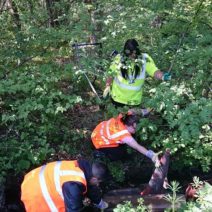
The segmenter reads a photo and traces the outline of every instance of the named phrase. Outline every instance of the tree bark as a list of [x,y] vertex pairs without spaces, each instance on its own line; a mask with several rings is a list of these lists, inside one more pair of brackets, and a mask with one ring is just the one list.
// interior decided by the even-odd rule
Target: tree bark
[[0,3],[0,13],[5,10],[5,7],[7,0],[1,0]]
[[19,15],[17,6],[15,2],[11,0],[4,0],[0,2],[0,12],[5,11],[3,10],[8,10],[12,17],[16,26],[20,31],[21,29],[21,22],[20,17]]
[[55,27],[60,25],[59,20],[58,22],[58,17],[61,13],[61,10],[55,10],[57,9],[53,7],[56,5],[54,5],[56,2],[60,2],[60,0],[46,0],[46,5],[47,11],[49,15],[49,27]]

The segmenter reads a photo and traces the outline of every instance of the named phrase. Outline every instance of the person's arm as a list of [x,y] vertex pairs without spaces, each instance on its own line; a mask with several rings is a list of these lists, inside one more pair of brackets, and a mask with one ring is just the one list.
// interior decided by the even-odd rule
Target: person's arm
[[89,187],[88,185],[88,190],[87,194],[88,198],[92,201],[91,202],[97,205],[100,203],[102,196],[101,190],[100,190],[98,186],[90,185]]
[[136,140],[132,137],[124,137],[126,138],[122,139],[122,142],[126,144],[136,150],[144,155],[146,155],[146,154],[148,150],[144,147],[138,144]]
[[111,85],[113,80],[113,77],[108,77],[106,81],[106,87]]
[[152,77],[154,77],[156,79],[166,81],[171,80],[171,76],[170,72],[163,72],[157,68],[157,65],[156,67],[155,63],[151,57],[147,54],[145,55],[147,55],[146,62],[146,70],[148,74]]
[[97,186],[92,185],[91,187],[91,184],[88,188],[88,192],[87,195],[88,197],[95,206],[96,207],[100,209],[104,209],[108,207],[108,205],[102,198],[102,194],[100,188]]
[[106,86],[103,92],[103,97],[106,98],[110,92],[110,87],[112,83],[113,79],[114,78],[111,77],[107,78],[106,82]]
[[76,212],[80,211],[83,207],[83,193],[85,189],[85,187],[84,185],[80,183],[71,182],[67,182],[63,184],[62,189],[62,190],[64,197],[65,211],[68,212]]
[[152,163],[158,164],[159,162],[159,160],[157,154],[155,154],[152,150],[148,150],[144,147],[137,143],[137,142],[133,137],[127,136],[129,137],[125,137],[124,140],[123,138],[121,142],[126,144],[136,150],[152,160],[154,162]]
[[154,74],[154,78],[160,80],[162,80],[163,76],[163,72],[159,70],[157,70]]
[[116,75],[118,71],[120,71],[121,64],[120,59],[121,61],[121,56],[119,55],[117,55],[112,62],[107,73],[108,75],[106,81],[106,86],[103,92],[103,98],[105,98],[109,95],[110,91],[110,87],[113,81],[114,76]]
[[157,70],[154,74],[154,78],[159,80],[166,81],[172,80],[171,79],[171,73],[169,72],[163,72],[159,70]]
[[129,113],[140,116],[145,117],[147,117],[153,109],[151,108],[142,108],[144,109],[138,108],[132,108],[128,110],[128,114]]

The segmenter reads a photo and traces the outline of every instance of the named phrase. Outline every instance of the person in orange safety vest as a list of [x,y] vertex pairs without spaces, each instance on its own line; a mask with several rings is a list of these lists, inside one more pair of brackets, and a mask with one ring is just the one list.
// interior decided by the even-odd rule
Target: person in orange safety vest
[[83,200],[85,196],[89,197],[96,207],[102,209],[106,208],[109,205],[101,199],[101,193],[98,186],[101,181],[105,180],[108,174],[108,169],[104,164],[99,162],[95,162],[91,163],[85,160],[74,160],[72,161],[60,161],[52,162],[37,168],[31,171],[25,175],[24,180],[21,186],[21,199],[24,204],[25,208],[27,212],[46,212],[50,211],[54,212],[58,211],[59,212],[80,212],[83,208]]
[[153,150],[148,150],[144,147],[137,143],[137,141],[133,138],[132,134],[134,134],[136,130],[136,123],[139,117],[129,111],[128,113],[124,115],[120,114],[118,117],[112,118],[106,121],[104,121],[97,125],[93,131],[91,136],[92,142],[96,150],[94,152],[94,157],[98,157],[105,156],[112,161],[125,159],[127,155],[126,149],[124,144],[126,144],[149,158],[157,165],[159,162],[157,154],[152,151]]

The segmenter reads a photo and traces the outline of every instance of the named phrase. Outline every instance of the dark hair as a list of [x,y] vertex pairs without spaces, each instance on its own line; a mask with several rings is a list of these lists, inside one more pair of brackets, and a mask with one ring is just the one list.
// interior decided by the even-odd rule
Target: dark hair
[[[123,54],[124,58],[122,62],[125,66],[126,64],[126,58],[128,58],[135,50],[136,54],[136,59],[141,53],[139,47],[139,46],[138,42],[134,39],[128,39],[125,43],[123,51]],[[127,68],[123,68],[122,66],[121,70],[122,76],[126,79],[128,79],[128,75]],[[135,78],[136,78],[140,71],[140,67],[136,64],[134,68],[135,68]]]
[[132,51],[135,51],[137,56],[138,56],[142,53],[140,51],[138,42],[134,39],[129,39],[125,42],[123,54],[127,57],[130,57],[128,56],[134,52]]
[[104,163],[96,161],[92,163],[92,174],[95,178],[96,177],[101,180],[105,180],[107,179],[109,175],[109,171],[107,167]]
[[122,119],[121,119],[124,124],[128,126],[132,126],[133,124],[138,122],[139,119],[137,115],[133,115],[131,114],[129,115],[127,114],[123,116]]

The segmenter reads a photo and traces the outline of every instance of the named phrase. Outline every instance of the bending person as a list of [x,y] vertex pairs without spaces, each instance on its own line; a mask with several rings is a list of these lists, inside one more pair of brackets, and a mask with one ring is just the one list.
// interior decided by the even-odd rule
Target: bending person
[[152,150],[148,150],[144,147],[137,143],[137,142],[133,137],[132,135],[136,132],[136,128],[137,116],[130,113],[129,113],[125,115],[120,114],[118,117],[112,118],[106,121],[104,121],[97,125],[93,132],[91,136],[92,142],[96,150],[94,153],[94,158],[96,153],[97,154],[96,156],[100,155],[104,155],[108,158],[113,161],[116,160],[121,160],[125,158],[127,154],[126,150],[125,145],[127,145],[144,155],[151,159],[154,163],[158,164],[159,162],[157,155]]
[[83,199],[86,194],[90,199],[98,208],[103,209],[107,207],[107,203],[104,202],[101,198],[101,193],[98,187],[100,182],[106,179],[107,175],[107,169],[105,165],[99,162],[90,163],[85,160],[75,160],[71,161],[58,161],[49,163],[33,170],[27,173],[21,186],[22,195],[21,193],[21,199],[25,206],[26,211],[29,212],[45,211],[46,212],[54,211],[65,212],[63,211],[72,212],[76,212],[80,211],[83,207]]

